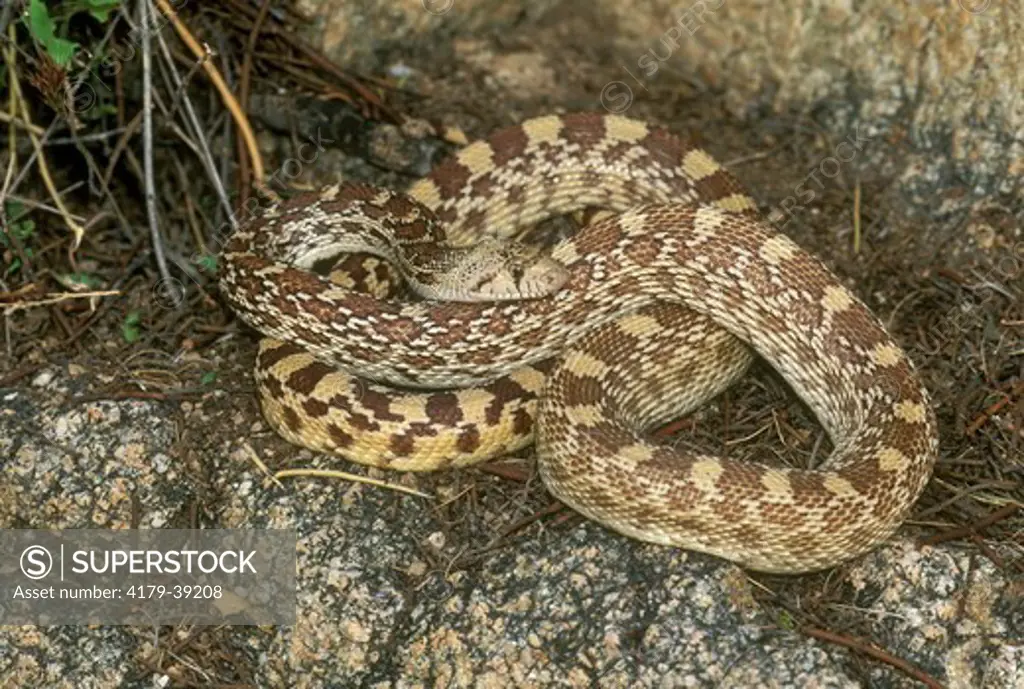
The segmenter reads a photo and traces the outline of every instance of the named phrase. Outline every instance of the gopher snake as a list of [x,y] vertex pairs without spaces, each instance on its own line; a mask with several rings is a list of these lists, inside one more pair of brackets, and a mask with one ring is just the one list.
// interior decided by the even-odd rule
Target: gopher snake
[[[433,210],[454,245],[468,244],[489,233],[504,239],[548,217],[596,205],[621,212],[586,228],[551,253],[569,271],[566,285],[549,298],[489,303],[398,302],[356,293],[313,273],[303,251],[334,231],[329,219],[366,193],[346,184],[282,203],[233,235],[224,249],[221,286],[232,309],[266,336],[256,364],[263,410],[276,430],[293,442],[378,466],[416,471],[467,464],[523,444],[533,430],[533,399],[541,389],[536,428],[539,471],[551,493],[582,513],[631,537],[708,552],[760,571],[799,572],[824,568],[867,551],[895,531],[926,484],[938,451],[934,414],[911,363],[873,315],[818,260],[760,222],[754,202],[708,154],[661,130],[619,116],[581,115],[537,117],[465,148],[411,188],[408,197],[381,192],[378,209],[430,223]],[[770,468],[651,444],[641,438],[642,429],[716,392],[747,365],[738,337],[769,362],[811,408],[836,447],[821,469]],[[389,385],[466,390],[406,394],[347,376],[340,368]],[[679,344],[668,335],[690,342],[699,364],[672,357]],[[559,357],[546,381],[549,360]]]

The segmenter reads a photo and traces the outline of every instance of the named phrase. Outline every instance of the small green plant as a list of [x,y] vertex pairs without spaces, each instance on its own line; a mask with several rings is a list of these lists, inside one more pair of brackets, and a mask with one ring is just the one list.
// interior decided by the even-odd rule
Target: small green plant
[[119,7],[121,0],[73,0],[61,3],[57,10],[56,19],[43,0],[30,0],[27,21],[29,31],[35,40],[39,42],[53,61],[61,67],[66,67],[80,47],[77,43],[66,38],[68,22],[74,15],[86,12],[99,22],[107,22],[111,12]]
[[102,281],[93,276],[83,272],[74,272],[54,275],[55,279],[68,290],[76,292],[81,292],[98,289],[103,285]]
[[126,314],[121,327],[124,340],[128,343],[134,343],[139,339],[141,331],[141,314],[137,311],[131,311]]
[[791,614],[788,611],[782,610],[778,612],[777,621],[781,628],[789,630],[794,630],[797,626],[797,622]]
[[27,258],[33,258],[32,248],[28,245],[28,241],[34,233],[36,228],[34,221],[27,217],[28,213],[23,204],[15,201],[7,201],[4,205],[4,213],[7,229],[6,233],[0,233],[0,246],[5,250],[1,252],[7,264],[3,277],[18,272],[22,267],[21,257],[13,252],[13,245],[12,236],[22,247],[23,255]]
[[217,270],[217,259],[216,255],[210,254],[205,254],[200,256],[194,260],[194,264],[198,266],[203,271],[212,274],[216,274]]

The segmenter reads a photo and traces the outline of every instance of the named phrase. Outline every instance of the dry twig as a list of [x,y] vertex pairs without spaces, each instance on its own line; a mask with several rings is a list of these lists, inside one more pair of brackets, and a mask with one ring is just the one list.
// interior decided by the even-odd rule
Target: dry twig
[[207,51],[203,49],[166,0],[155,0],[158,6],[171,22],[179,36],[192,52],[197,59],[201,60],[206,74],[217,90],[236,123],[243,138],[253,165],[257,188],[264,190],[265,173],[262,158],[251,126],[247,117],[212,61],[206,59]]
[[843,646],[864,654],[898,669],[909,677],[922,683],[931,689],[945,689],[943,685],[933,677],[916,667],[906,660],[899,658],[869,642],[815,627],[804,626],[799,629],[803,634],[831,643]]
[[145,204],[154,254],[158,269],[164,284],[169,285],[173,284],[165,256],[162,237],[160,231],[156,205],[156,194],[153,165],[153,137],[152,114],[153,101],[152,84],[152,49],[150,16],[151,12],[150,0],[139,0],[139,17],[141,31],[143,74],[143,157],[145,196]]
[[[77,250],[85,234],[84,228],[74,220],[64,204],[63,200],[53,181],[40,139],[31,128],[33,124],[30,112],[22,91],[16,69],[15,35],[14,26],[9,24],[8,29],[9,46],[7,55],[8,71],[8,80],[11,96],[18,105],[22,121],[29,125],[29,129],[27,133],[36,154],[36,165],[43,183],[66,225],[72,233],[74,240],[71,249],[71,253]],[[5,180],[5,191],[11,186]]]

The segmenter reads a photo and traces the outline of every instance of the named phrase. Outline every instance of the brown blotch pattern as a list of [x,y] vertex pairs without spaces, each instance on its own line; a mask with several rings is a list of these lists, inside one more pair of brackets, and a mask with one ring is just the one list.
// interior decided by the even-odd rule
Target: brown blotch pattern
[[450,158],[433,170],[429,176],[437,186],[443,198],[457,197],[470,179],[471,171],[455,158]]
[[402,416],[392,413],[390,409],[391,397],[375,389],[364,389],[359,396],[359,403],[371,413],[376,420],[388,422],[399,422],[404,420]]
[[471,454],[476,451],[480,444],[480,435],[479,430],[475,427],[467,427],[460,434],[456,445],[458,450],[465,454]]
[[310,395],[322,379],[334,371],[333,367],[331,367],[317,360],[313,360],[301,368],[291,373],[287,380],[287,386],[303,396]]
[[563,369],[561,381],[561,386],[564,392],[565,406],[577,406],[598,404],[603,400],[601,381],[588,375],[579,375]]
[[351,446],[354,441],[354,437],[335,424],[327,425],[327,433],[334,445],[339,448],[347,448]]
[[493,394],[494,398],[485,411],[485,417],[488,424],[495,425],[500,421],[506,405],[513,401],[528,401],[534,398],[534,394],[528,394],[524,388],[509,377],[502,377],[488,385],[486,389]]
[[647,151],[652,159],[656,161],[662,166],[671,169],[676,168],[682,160],[684,154],[693,148],[679,138],[664,130],[658,129],[652,129],[638,144]]
[[462,411],[458,404],[458,398],[454,393],[444,392],[429,395],[425,407],[426,414],[432,423],[450,427],[454,426],[463,420],[464,416]]
[[524,152],[528,143],[528,139],[522,127],[518,126],[513,126],[498,130],[489,140],[493,153],[493,162],[495,167],[502,167],[511,160],[519,158]]
[[574,144],[578,144],[585,150],[593,148],[604,140],[606,136],[606,129],[604,117],[597,113],[579,113],[562,116],[563,126],[562,135],[567,142]]
[[407,433],[402,434],[396,434],[391,437],[389,448],[392,453],[397,457],[409,457],[414,453],[416,445],[414,435]]
[[285,424],[293,433],[297,433],[302,427],[302,422],[298,414],[291,408],[285,406],[282,409],[283,419]]

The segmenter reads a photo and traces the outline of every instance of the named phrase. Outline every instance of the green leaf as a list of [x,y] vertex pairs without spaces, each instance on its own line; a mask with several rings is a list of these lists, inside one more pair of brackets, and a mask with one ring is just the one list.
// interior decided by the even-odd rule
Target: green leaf
[[30,0],[29,11],[29,33],[44,46],[47,52],[56,64],[63,66],[68,64],[79,46],[73,42],[57,37],[55,24],[49,13],[43,0]]
[[105,103],[91,109],[91,110],[96,112],[97,117],[105,115],[117,115],[117,109],[116,105],[109,103]]
[[215,382],[217,376],[217,372],[206,372],[201,378],[201,385],[210,385]]
[[17,201],[9,200],[4,203],[4,212],[8,222],[15,222],[24,212],[24,205]]
[[109,15],[113,10],[117,9],[120,4],[120,0],[87,0],[89,12],[94,18],[101,22],[105,22],[109,20]]
[[129,343],[133,343],[139,339],[141,331],[139,327],[141,320],[141,316],[139,311],[133,310],[126,314],[122,323],[121,329],[124,340]]
[[36,226],[34,220],[25,217],[30,211],[24,207],[24,205],[15,201],[7,201],[4,206],[4,214],[8,224],[8,229],[7,233],[0,232],[0,246],[9,246],[9,241],[8,234],[12,235],[18,240],[23,241],[27,239],[34,233]]
[[211,254],[207,254],[200,257],[196,263],[203,271],[211,273],[217,273],[217,257]]
[[37,40],[46,45],[55,38],[55,24],[50,16],[45,3],[41,0],[30,0],[29,9],[29,29],[32,36]]
[[34,233],[36,226],[34,220],[27,219],[12,225],[11,229],[15,236],[20,240],[26,240]]
[[62,67],[67,66],[71,60],[79,46],[77,43],[56,37],[46,44],[47,52],[56,64]]

